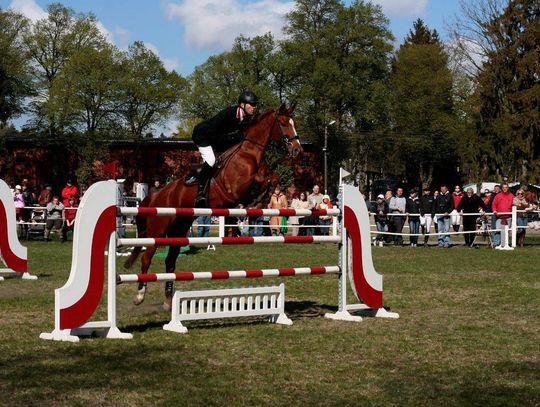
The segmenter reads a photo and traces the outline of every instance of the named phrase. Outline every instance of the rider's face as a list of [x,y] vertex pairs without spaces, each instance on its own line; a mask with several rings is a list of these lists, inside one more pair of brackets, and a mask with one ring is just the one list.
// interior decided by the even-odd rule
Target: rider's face
[[256,109],[256,106],[252,105],[248,103],[242,103],[241,106],[248,115],[253,115]]

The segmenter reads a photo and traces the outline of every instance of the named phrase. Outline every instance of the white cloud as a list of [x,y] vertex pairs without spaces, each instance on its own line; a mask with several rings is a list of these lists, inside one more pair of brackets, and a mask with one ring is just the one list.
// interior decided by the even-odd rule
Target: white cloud
[[128,30],[122,27],[116,27],[113,32],[114,41],[117,46],[122,49],[127,49],[130,44],[131,40],[132,33]]
[[148,42],[144,42],[144,46],[151,51],[159,57],[163,63],[164,67],[169,71],[175,70],[179,67],[179,63],[177,59],[175,58],[167,58],[160,56],[160,53],[157,46],[156,46],[152,43]]
[[177,58],[161,58],[163,62],[165,68],[169,71],[178,70],[179,66],[179,62]]
[[104,25],[99,21],[96,21],[96,25],[98,29],[101,33],[106,39],[109,42],[113,43],[113,36],[110,31],[106,29]]
[[47,18],[47,12],[43,9],[33,0],[13,0],[8,8],[21,14],[25,16],[32,21],[36,21],[42,19]]
[[271,32],[278,38],[282,37],[283,17],[294,8],[294,2],[290,1],[285,2],[277,0],[256,0],[249,3],[241,0],[184,0],[179,2],[171,2],[166,5],[165,9],[167,17],[181,22],[185,30],[185,42],[190,46],[202,49],[228,49],[232,44],[234,39],[241,34],[250,37]]
[[378,4],[382,6],[384,12],[389,16],[399,17],[408,16],[420,17],[425,13],[427,6],[429,0],[372,0],[373,3]]

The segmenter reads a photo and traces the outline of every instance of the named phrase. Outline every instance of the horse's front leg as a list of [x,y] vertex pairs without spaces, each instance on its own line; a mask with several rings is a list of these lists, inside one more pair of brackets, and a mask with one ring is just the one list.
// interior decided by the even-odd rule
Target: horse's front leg
[[[152,258],[158,248],[156,246],[147,247],[142,257],[141,262],[141,274],[147,274],[151,264]],[[144,301],[147,287],[147,282],[139,282],[138,287],[137,295],[133,301],[134,305],[140,305]]]
[[[168,253],[165,262],[166,273],[174,273],[175,269],[176,261],[181,249],[181,246],[169,246]],[[163,305],[163,310],[169,311],[172,306],[172,302],[174,283],[173,281],[167,281],[165,285],[165,299]]]

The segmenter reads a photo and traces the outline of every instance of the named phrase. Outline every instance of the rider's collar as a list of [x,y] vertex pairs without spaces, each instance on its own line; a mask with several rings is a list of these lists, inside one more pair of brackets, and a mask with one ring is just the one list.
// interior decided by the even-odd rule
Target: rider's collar
[[237,107],[236,118],[239,119],[241,123],[242,122],[245,116],[245,112],[244,109],[239,106]]

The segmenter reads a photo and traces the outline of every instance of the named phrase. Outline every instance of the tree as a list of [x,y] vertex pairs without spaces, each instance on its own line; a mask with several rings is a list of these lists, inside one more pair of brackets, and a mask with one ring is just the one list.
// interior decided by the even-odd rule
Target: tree
[[347,161],[348,170],[358,177],[373,164],[366,132],[385,128],[387,123],[386,107],[388,91],[389,62],[393,38],[388,28],[388,21],[379,6],[355,0],[348,8],[337,0],[298,0],[294,9],[287,17],[285,29],[288,38],[282,45],[291,69],[296,75],[290,97],[299,99],[300,126],[318,146],[323,146],[326,125],[333,119],[338,123],[328,129],[329,141],[330,185],[337,185],[337,167]]
[[523,182],[540,182],[540,117],[538,108],[540,104],[540,68],[538,51],[540,47],[540,5],[536,2],[524,0],[511,0],[501,15],[486,24],[486,33],[497,47],[487,52],[486,60],[477,76],[480,120],[479,124],[481,135],[490,140],[491,153],[487,164],[493,172],[502,171]]
[[396,144],[399,154],[399,158],[407,180],[417,186],[422,182],[429,185],[432,181],[434,169],[442,164],[448,170],[448,161],[454,158],[454,141],[452,136],[455,123],[453,112],[453,77],[448,65],[448,57],[436,31],[428,29],[420,18],[415,23],[404,42],[396,53],[392,66],[392,107],[393,131],[401,135]]
[[34,81],[38,94],[31,104],[31,110],[34,116],[34,123],[36,127],[47,127],[49,137],[56,136],[64,130],[58,124],[55,115],[56,111],[49,106],[49,93],[54,84],[55,80],[71,57],[78,51],[82,49],[101,49],[106,46],[106,41],[97,26],[95,17],[91,14],[77,14],[71,9],[55,2],[47,7],[48,14],[47,18],[38,21],[26,32],[24,39],[26,48],[34,69]]
[[28,20],[22,16],[12,12],[0,10],[0,128],[5,127],[9,120],[20,115],[23,111],[24,98],[32,94],[32,89],[29,78],[28,61],[22,43],[22,33],[28,24]]
[[128,128],[131,135],[134,139],[141,139],[151,126],[162,124],[176,112],[179,102],[180,95],[187,89],[187,82],[175,72],[167,72],[158,56],[144,46],[143,42],[136,42],[130,46],[123,65],[123,74],[119,86],[120,91],[118,111]]
[[73,54],[66,63],[61,72],[55,79],[50,90],[50,100],[46,111],[49,117],[56,115],[58,122],[66,126],[71,126],[72,131],[80,131],[94,138],[99,130],[110,127],[112,122],[117,118],[117,112],[121,103],[120,96],[120,86],[122,75],[122,58],[114,46],[108,46],[98,50],[92,47],[83,48]]

